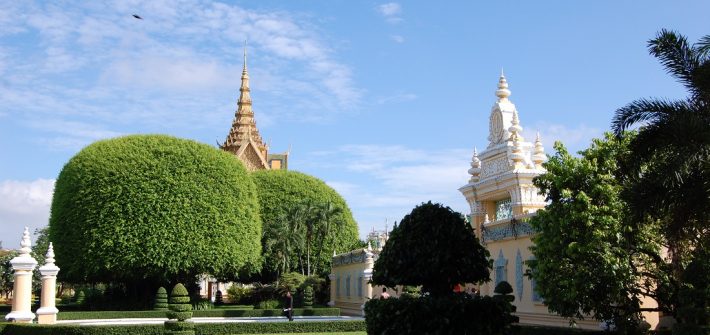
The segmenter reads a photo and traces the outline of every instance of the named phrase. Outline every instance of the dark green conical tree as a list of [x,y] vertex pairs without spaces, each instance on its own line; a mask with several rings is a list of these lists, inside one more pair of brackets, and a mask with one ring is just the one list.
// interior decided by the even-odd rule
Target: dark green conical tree
[[[628,201],[633,218],[631,222],[643,224],[653,222],[661,224],[671,260],[668,272],[662,275],[670,279],[670,283],[660,291],[658,299],[661,306],[672,313],[679,322],[701,322],[675,312],[683,303],[678,301],[678,289],[687,284],[683,282],[685,266],[693,261],[693,250],[710,249],[710,218],[707,214],[710,210],[710,35],[703,36],[698,43],[691,45],[684,36],[672,31],[663,30],[648,43],[649,52],[660,61],[668,73],[687,89],[688,95],[685,99],[674,100],[651,98],[636,100],[616,111],[612,124],[615,133],[620,136],[627,129],[638,126],[638,135],[631,143],[632,160],[627,163],[627,187],[624,196]],[[705,301],[710,300],[710,292],[706,292]],[[710,315],[708,310],[704,318]]]
[[188,292],[182,284],[178,283],[173,289],[170,295],[169,304],[169,311],[166,313],[169,320],[164,323],[166,335],[194,335],[194,324],[188,321],[192,316],[192,308],[188,294]]
[[168,297],[166,289],[164,287],[160,287],[157,291],[155,300],[154,309],[155,310],[168,310]]

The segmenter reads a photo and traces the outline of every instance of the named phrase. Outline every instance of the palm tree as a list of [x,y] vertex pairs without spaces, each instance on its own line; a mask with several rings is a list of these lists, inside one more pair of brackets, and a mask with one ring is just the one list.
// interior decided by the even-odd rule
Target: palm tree
[[708,217],[710,210],[710,35],[704,37],[697,43],[690,45],[685,37],[673,31],[663,30],[648,43],[650,54],[659,59],[669,74],[677,79],[689,91],[689,97],[679,100],[672,100],[651,98],[636,100],[616,111],[612,123],[612,127],[617,136],[623,136],[624,131],[638,126],[638,134],[630,143],[631,159],[626,164],[625,182],[628,187],[626,194],[632,213],[632,220],[640,225],[646,222],[660,222],[671,259],[671,275],[673,285],[677,287],[684,265],[693,249],[710,247],[710,233]]
[[315,257],[319,266],[318,270],[326,270],[319,268],[324,265],[321,258],[324,246],[329,240],[334,239],[337,233],[342,226],[344,226],[344,222],[341,215],[343,212],[343,208],[336,206],[332,201],[328,201],[319,205],[318,216],[319,224],[317,234],[318,238],[318,248]]

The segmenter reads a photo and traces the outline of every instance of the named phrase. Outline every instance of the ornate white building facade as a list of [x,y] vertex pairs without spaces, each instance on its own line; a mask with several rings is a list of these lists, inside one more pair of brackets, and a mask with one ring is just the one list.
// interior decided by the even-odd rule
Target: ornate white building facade
[[[535,282],[524,275],[527,269],[526,261],[534,258],[529,248],[532,244],[533,228],[525,221],[546,205],[545,196],[540,194],[532,181],[535,176],[545,173],[542,163],[547,159],[539,134],[534,142],[527,142],[522,135],[522,128],[516,106],[508,99],[511,94],[505,77],[502,73],[495,94],[498,98],[490,111],[488,145],[480,154],[475,148],[468,172],[471,176],[467,184],[459,188],[469,204],[471,221],[477,237],[489,251],[493,260],[493,271],[491,281],[480,286],[479,289],[482,295],[493,295],[493,289],[500,281],[507,281],[513,287],[517,312],[521,323],[566,327],[569,325],[569,320],[550,314],[542,299],[535,293]],[[580,328],[599,329],[599,323],[591,319],[576,322]],[[653,328],[658,322],[658,313],[645,313],[646,320]]]

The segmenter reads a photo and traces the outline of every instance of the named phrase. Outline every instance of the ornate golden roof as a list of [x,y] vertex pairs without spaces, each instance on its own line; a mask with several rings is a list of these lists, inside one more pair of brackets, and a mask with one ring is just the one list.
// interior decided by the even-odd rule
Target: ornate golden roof
[[252,101],[250,96],[249,79],[247,68],[247,55],[245,46],[244,53],[244,61],[241,79],[240,95],[237,106],[238,105],[230,131],[226,138],[224,143],[219,147],[224,150],[235,154],[246,166],[249,170],[270,169],[266,160],[268,156],[268,147],[264,142],[257,129],[252,108]]

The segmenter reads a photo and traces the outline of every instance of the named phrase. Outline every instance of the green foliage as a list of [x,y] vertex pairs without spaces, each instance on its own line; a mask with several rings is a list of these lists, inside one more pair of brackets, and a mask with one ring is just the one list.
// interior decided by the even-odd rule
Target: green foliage
[[357,225],[344,199],[334,190],[319,179],[299,172],[280,170],[264,170],[251,173],[259,191],[259,199],[264,227],[263,247],[264,259],[264,273],[268,280],[277,278],[279,274],[299,270],[309,275],[309,264],[311,269],[310,274],[318,274],[330,271],[331,253],[350,251],[358,241],[358,232]]
[[[202,335],[247,334],[299,333],[342,332],[365,331],[365,321],[333,321],[311,322],[297,322],[261,323],[206,323],[194,324],[194,333]],[[126,325],[104,326],[51,325],[24,324],[10,323],[0,323],[0,335],[130,335],[163,335],[164,325]]]
[[86,298],[86,294],[84,290],[82,289],[80,289],[75,292],[74,299],[73,299],[76,304],[79,305],[84,305]]
[[198,310],[208,310],[214,308],[214,304],[208,299],[204,298],[201,298],[192,304],[192,309],[193,311]]
[[168,310],[168,297],[166,289],[163,287],[159,287],[156,293],[155,303],[154,306],[154,310],[162,310],[160,311]]
[[308,285],[304,287],[303,292],[303,307],[306,308],[310,308],[313,306],[314,294],[313,287],[309,285]]
[[254,304],[254,296],[253,298],[254,291],[251,287],[243,286],[235,283],[227,289],[227,293],[229,297],[230,302],[234,304]]
[[218,289],[215,295],[215,305],[220,305],[224,304],[222,291]]
[[280,301],[275,299],[267,299],[269,300],[264,300],[259,302],[255,305],[255,309],[267,310],[279,308],[281,305]]
[[2,295],[7,299],[12,292],[14,280],[14,276],[10,262],[11,259],[17,256],[17,251],[8,251],[0,250],[0,295]]
[[366,323],[368,334],[477,334],[481,335],[492,334],[502,334],[510,325],[510,315],[505,312],[505,304],[488,296],[482,297],[476,297],[462,293],[439,296],[426,296],[419,298],[403,298],[377,299],[369,300],[365,306]]
[[565,317],[583,318],[587,314],[599,320],[614,320],[618,328],[635,329],[640,316],[640,295],[645,294],[654,296],[652,279],[643,280],[641,272],[656,269],[654,255],[658,255],[660,247],[655,225],[627,225],[628,205],[621,197],[623,179],[617,175],[621,172],[619,164],[628,154],[628,143],[633,134],[619,138],[607,133],[604,140],[594,139],[591,147],[581,152],[579,157],[571,156],[560,142],[555,143],[555,154],[543,165],[548,172],[534,179],[534,183],[539,190],[547,195],[548,205],[531,218],[530,223],[538,233],[533,237],[534,245],[530,248],[536,259],[528,262],[531,269],[530,273],[536,282],[536,290],[544,299],[549,310]]
[[508,295],[512,293],[513,289],[511,285],[506,281],[501,281],[496,285],[494,289],[494,293],[502,295]]
[[329,300],[329,285],[330,281],[322,277],[318,276],[311,276],[306,278],[302,287],[302,289],[306,286],[310,286],[313,290],[314,294],[313,297],[315,304],[320,304],[325,305]]
[[[141,318],[163,318],[167,313],[163,311],[148,310],[146,311],[97,311],[67,312],[63,311],[58,314],[58,320],[64,320],[97,319]],[[231,309],[225,308],[195,311],[192,312],[194,317],[257,317],[282,316],[283,312],[278,308],[278,302],[275,309]],[[339,316],[341,311],[337,308],[316,308],[308,309],[294,308],[294,315],[299,316]]]
[[159,135],[134,135],[96,142],[83,149],[64,166],[57,180],[51,210],[49,236],[54,243],[60,279],[72,282],[121,282],[147,288],[136,292],[153,292],[160,284],[177,280],[193,282],[195,274],[208,273],[220,277],[230,277],[240,272],[254,272],[260,269],[260,246],[261,228],[255,187],[247,171],[232,155],[207,145],[188,140]]
[[279,278],[278,285],[278,291],[284,294],[288,291],[293,292],[291,293],[296,293],[299,288],[303,285],[307,277],[306,276],[296,272],[289,273],[285,273]]
[[374,284],[392,287],[399,285],[422,286],[422,291],[435,295],[452,294],[454,285],[465,282],[476,283],[489,280],[490,265],[488,261],[488,251],[482,247],[469,225],[466,224],[461,215],[447,207],[429,202],[415,207],[410,214],[406,215],[393,230],[378,259],[375,263],[372,280]]
[[692,310],[697,303],[685,298],[688,284],[683,282],[685,265],[693,262],[694,250],[710,248],[710,194],[710,34],[691,45],[685,37],[675,32],[663,29],[648,44],[650,54],[657,58],[668,73],[684,86],[688,92],[688,97],[680,100],[656,99],[639,99],[617,110],[611,125],[617,134],[639,125],[638,136],[629,143],[633,159],[626,161],[627,186],[623,196],[628,202],[633,221],[643,224],[650,222],[660,226],[659,232],[664,238],[670,260],[668,266],[658,268],[652,273],[655,278],[665,278],[659,285],[657,302],[680,323],[693,323],[710,318],[710,310],[706,310],[703,317],[688,316],[686,307]]
[[192,318],[192,307],[190,304],[190,299],[188,293],[186,289],[182,284],[178,283],[173,289],[170,295],[169,302],[169,310],[166,314],[169,319],[176,319],[179,321],[183,321]]
[[517,307],[512,304],[516,297],[512,295],[513,289],[511,285],[506,281],[501,281],[495,286],[494,291],[495,295],[494,295],[493,299],[499,301],[500,305],[504,310],[506,319],[509,324],[516,323],[520,320],[518,317],[513,314],[517,311]]

